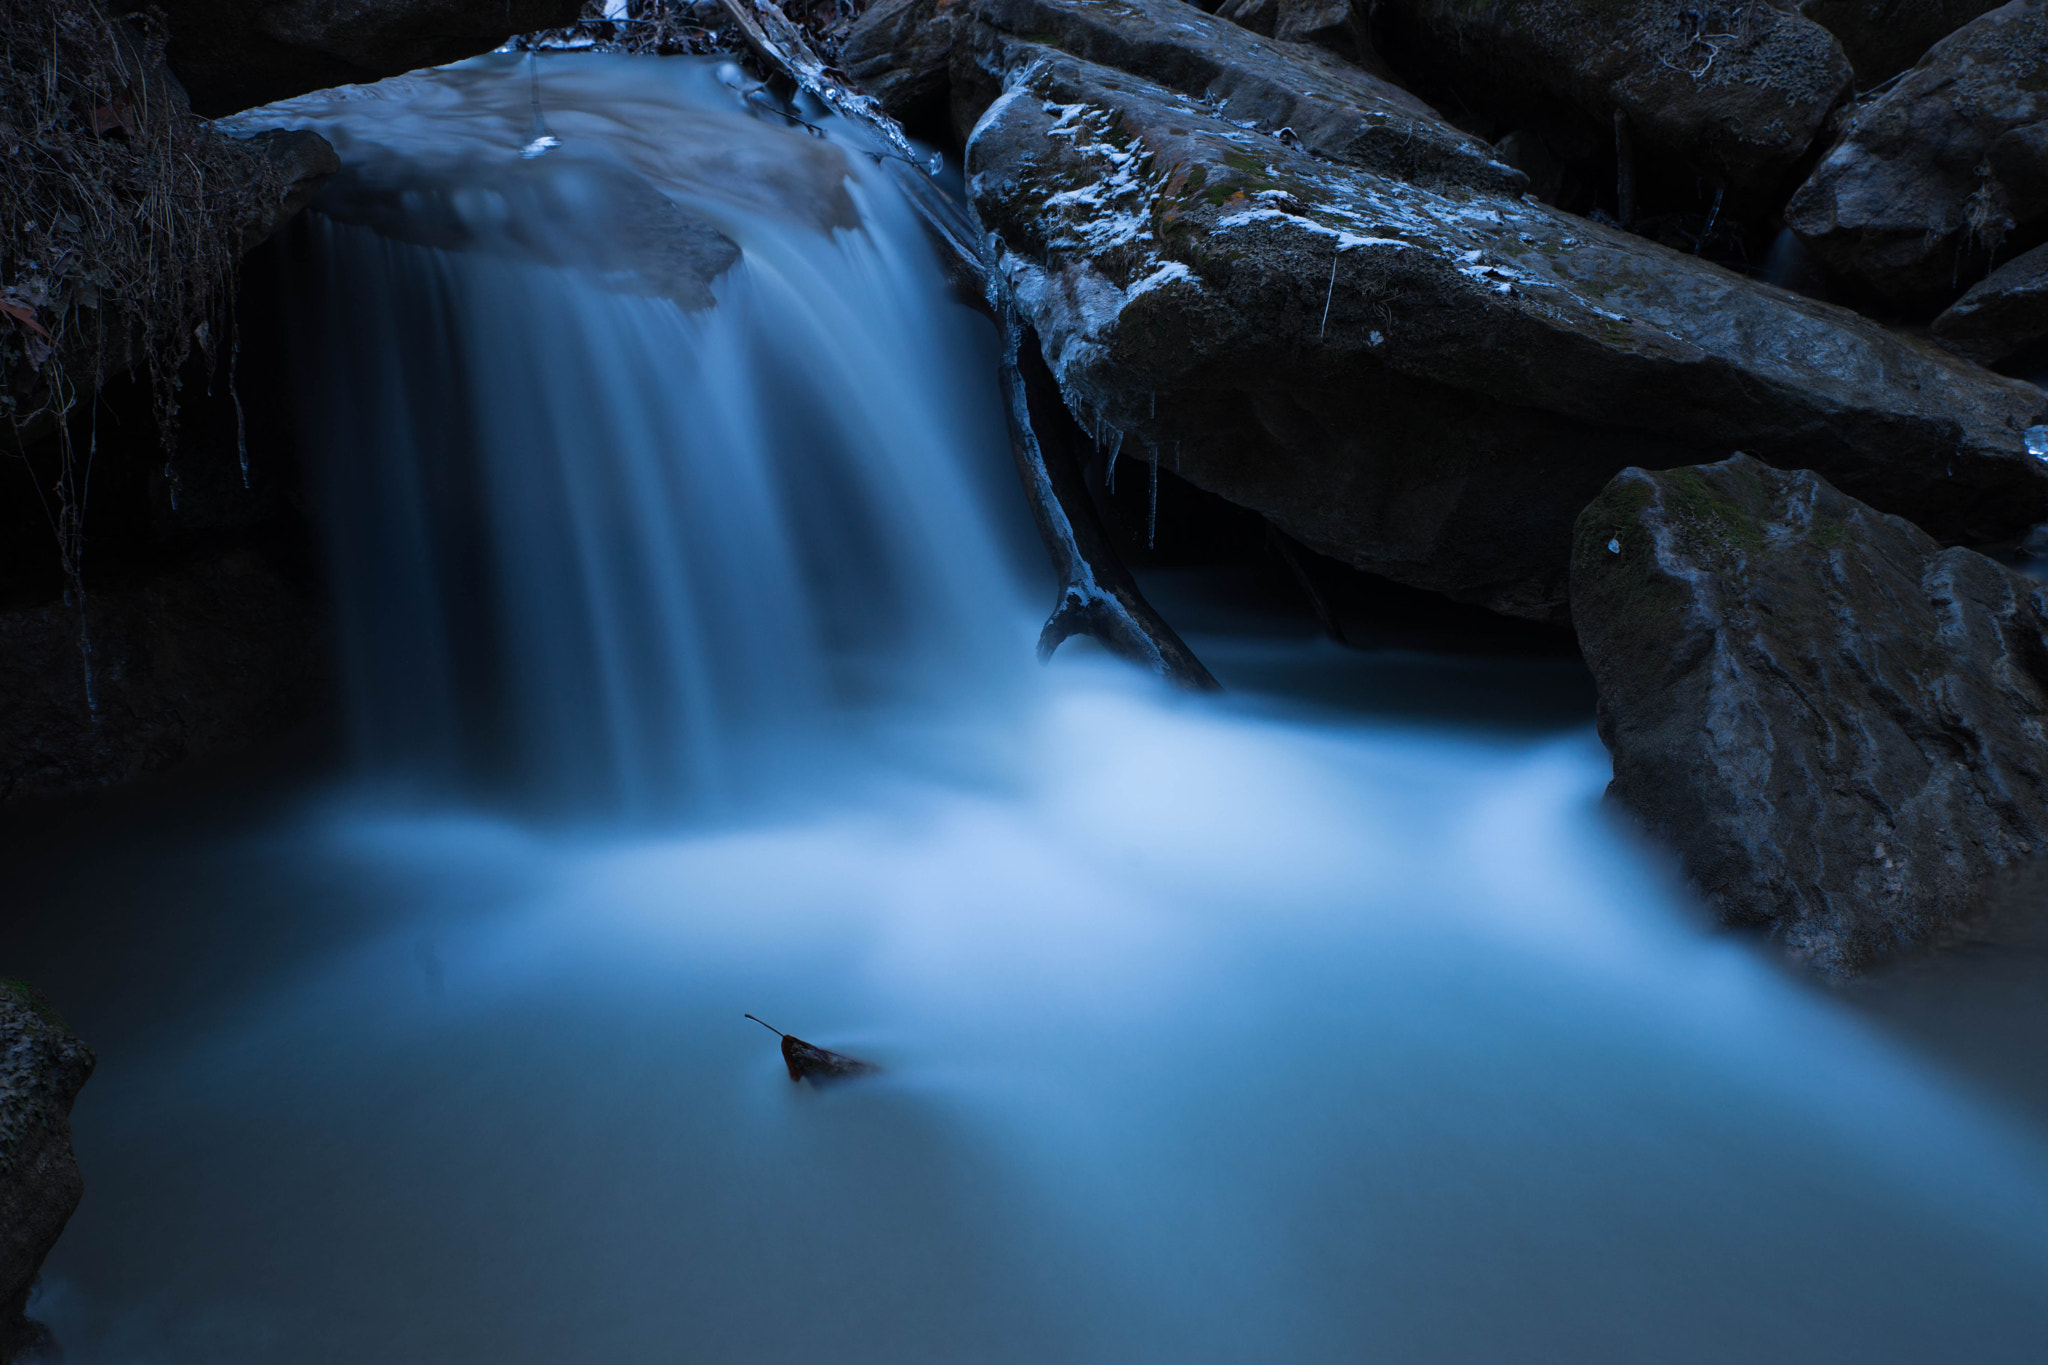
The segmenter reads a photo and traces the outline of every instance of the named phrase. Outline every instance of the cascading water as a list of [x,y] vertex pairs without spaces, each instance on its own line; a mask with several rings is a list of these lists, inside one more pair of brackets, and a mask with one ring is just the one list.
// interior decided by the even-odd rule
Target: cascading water
[[[542,70],[553,152],[520,160],[532,122],[523,71],[499,58],[277,113],[328,131],[356,167],[300,241],[312,413],[366,761],[385,770],[493,773],[571,809],[676,819],[519,823],[462,794],[392,805],[361,787],[123,843],[45,887],[44,938],[16,949],[102,1054],[75,1118],[90,1189],[35,1302],[79,1365],[412,1362],[1082,1363],[2035,1361],[2048,1330],[2048,1165],[2037,1133],[1813,988],[1698,924],[1667,876],[1600,816],[1606,762],[1577,702],[1544,719],[1552,666],[1351,653],[1307,639],[1195,636],[1235,694],[1191,700],[1083,656],[1041,673],[987,500],[1007,477],[985,331],[946,301],[902,206],[857,151],[751,115],[710,64],[558,58]],[[834,1092],[795,1088],[748,1012],[887,1069]]]
[[322,474],[359,741],[367,759],[386,771],[492,771],[561,806],[646,813],[720,805],[754,788],[786,786],[858,709],[986,693],[1014,662],[1020,603],[968,470],[1002,468],[1004,430],[987,403],[989,347],[946,290],[912,218],[870,158],[799,132],[701,63],[674,70],[602,58],[549,77],[544,92],[555,149],[533,157],[530,81],[517,58],[503,57],[273,111],[331,135],[349,162],[297,243],[311,445]]

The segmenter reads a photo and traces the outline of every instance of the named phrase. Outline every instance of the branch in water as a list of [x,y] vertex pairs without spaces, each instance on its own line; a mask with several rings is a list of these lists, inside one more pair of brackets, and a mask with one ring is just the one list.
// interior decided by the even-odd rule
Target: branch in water
[[[962,205],[939,189],[898,125],[877,102],[823,62],[774,0],[720,0],[758,56],[843,117],[870,130],[896,154],[883,160],[954,265],[980,285],[984,303],[1002,333],[1001,389],[1011,432],[1013,453],[1041,536],[1060,580],[1059,601],[1039,636],[1038,652],[1042,662],[1075,633],[1093,636],[1111,652],[1192,690],[1218,690],[1218,682],[1146,600],[1115,552],[1082,483],[1067,434],[1074,426],[1000,266],[996,238],[984,232],[970,205]],[[1052,432],[1055,448],[1048,450],[1044,434]]]

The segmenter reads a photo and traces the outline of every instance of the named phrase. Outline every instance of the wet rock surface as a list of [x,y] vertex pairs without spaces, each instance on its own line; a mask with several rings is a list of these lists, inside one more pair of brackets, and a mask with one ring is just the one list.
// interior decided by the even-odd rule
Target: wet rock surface
[[1641,150],[1675,156],[1741,196],[1766,196],[1814,142],[1852,81],[1849,61],[1826,28],[1763,0],[1697,6],[1668,0],[1519,0],[1512,4],[1473,4],[1466,0],[1382,0],[1376,15],[1399,33],[1399,45],[1437,69],[1474,108],[1541,110],[1546,103],[1568,105],[1597,125],[1622,116]]
[[1842,133],[1785,209],[1785,221],[1835,273],[1888,306],[1925,318],[1984,276],[1992,262],[2037,244],[2048,232],[2048,0],[2013,0],[1944,39],[1897,84],[1849,110]]
[[1937,318],[1931,327],[1935,335],[1957,352],[1984,363],[1996,363],[2048,335],[2048,245],[2042,245],[1999,267]]
[[84,1185],[71,1145],[69,1117],[74,1099],[92,1072],[95,1057],[26,986],[0,979],[0,1361],[12,1361],[42,1340],[41,1328],[24,1318],[27,1298],[38,1271],[83,1196]]
[[1631,464],[1682,465],[1749,449],[1775,464],[1818,469],[1872,503],[1912,515],[1940,538],[1967,542],[2015,535],[2048,512],[2048,473],[2027,453],[2024,431],[2044,419],[2044,395],[1856,317],[1539,204],[1458,185],[1429,188],[1314,156],[1152,82],[981,27],[968,51],[985,82],[1007,84],[976,125],[966,158],[978,212],[1009,247],[1008,270],[1070,404],[1101,440],[1257,512],[1315,551],[1396,580],[1536,619],[1564,619],[1571,519],[1616,471]]
[[[1217,118],[1279,134],[1334,162],[1363,166],[1426,184],[1469,184],[1513,192],[1529,184],[1525,175],[1496,160],[1488,144],[1457,129],[1408,91],[1318,47],[1273,41],[1176,0],[968,0],[946,7],[928,0],[932,21],[909,37],[894,37],[911,23],[911,10],[880,10],[866,17],[848,38],[845,58],[888,88],[931,88],[939,77],[925,69],[944,56],[956,133],[963,141],[1010,71],[1036,51],[1058,51],[1137,76],[1208,104]],[[886,42],[902,48],[893,62],[882,54]]]
[[1599,730],[1616,763],[1610,795],[1680,853],[1687,873],[1727,923],[1770,925],[1790,950],[1828,972],[1851,972],[1901,948],[1940,942],[1994,912],[2048,849],[2048,599],[2041,586],[1968,549],[1942,547],[1915,526],[1857,503],[1809,471],[1784,472],[1740,456],[1707,467],[1621,473],[1579,517],[1572,561],[1573,619],[1599,690]]

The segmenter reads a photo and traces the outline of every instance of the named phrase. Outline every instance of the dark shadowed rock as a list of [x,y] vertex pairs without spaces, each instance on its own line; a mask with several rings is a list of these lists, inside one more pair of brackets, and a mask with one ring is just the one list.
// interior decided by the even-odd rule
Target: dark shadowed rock
[[318,133],[302,130],[268,130],[247,140],[271,162],[284,189],[279,199],[263,206],[260,215],[240,228],[237,250],[243,255],[271,237],[285,222],[302,210],[341,167],[340,159],[334,148]]
[[83,1183],[72,1148],[68,1118],[75,1098],[92,1071],[95,1057],[26,986],[0,979],[0,1361],[11,1361],[40,1334],[24,1315],[28,1294],[39,1269],[83,1195]]
[[1933,333],[1953,349],[1983,363],[1996,363],[2048,334],[2048,244],[2025,253],[1996,270],[1933,321]]
[[839,65],[882,104],[889,116],[918,128],[927,123],[925,111],[945,104],[955,24],[969,11],[965,0],[881,0],[860,15],[840,48]]
[[1873,502],[1914,516],[1945,540],[2013,537],[2048,513],[2048,471],[2027,453],[2024,431],[2048,416],[2044,395],[1854,316],[1533,202],[1454,185],[1431,189],[1316,158],[1148,81],[985,31],[973,52],[1009,87],[980,120],[966,154],[976,209],[1009,248],[1006,267],[1071,407],[1100,438],[1264,516],[1314,550],[1398,581],[1539,619],[1563,618],[1572,519],[1616,471],[1632,463],[1688,464],[1747,448],[1786,466],[1819,468]]
[[1791,951],[1829,972],[1853,971],[1900,947],[1939,941],[1991,908],[2015,870],[2048,848],[2048,655],[2043,588],[1969,549],[1943,548],[1909,522],[1872,511],[1808,471],[1782,472],[1739,456],[1707,467],[1621,473],[1578,518],[1572,564],[1573,621],[1599,690],[1599,730],[1615,761],[1610,794],[1681,855],[1688,874],[1727,923],[1771,925]]
[[572,23],[582,9],[582,0],[159,0],[170,27],[169,63],[201,113],[212,118],[322,88],[369,81],[490,51],[515,34]]
[[1197,6],[1264,36],[1290,42],[1316,42],[1328,35],[1348,32],[1355,23],[1352,0],[1222,0],[1218,3]]
[[94,587],[84,614],[62,599],[0,613],[0,805],[115,786],[201,756],[226,753],[274,738],[306,719],[318,703],[324,672],[318,604],[308,587],[285,577],[262,556],[247,549],[202,556],[136,582],[113,582]]
[[2007,0],[1798,0],[1797,11],[1828,29],[1840,42],[1853,67],[1858,88],[1868,89],[1916,64],[1937,41]]
[[1996,249],[2032,246],[2048,229],[2048,0],[2014,0],[1947,37],[1890,90],[1854,106],[1837,141],[1789,203],[1784,219],[1830,268],[1893,306],[1927,315],[1982,277]]
[[936,59],[936,34],[945,34],[956,129],[963,140],[978,115],[1002,88],[1002,73],[1013,66],[1012,47],[1057,51],[1126,71],[1205,102],[1223,118],[1277,134],[1282,128],[1316,155],[1430,184],[1466,184],[1515,193],[1526,186],[1526,176],[1496,160],[1489,145],[1458,130],[1401,88],[1316,47],[1270,40],[1176,0],[964,0],[953,8],[935,8],[919,42],[893,37],[916,11],[909,7],[872,13],[855,29],[843,56],[877,90],[929,92],[937,76],[917,67],[893,67],[874,54],[886,47],[904,62],[927,63]]
[[1516,0],[1500,3],[1465,0],[1379,0],[1382,19],[1400,26],[1407,47],[1450,76],[1466,100],[1498,110],[1556,99],[1603,123],[1619,113],[1629,118],[1639,150],[1676,154],[1701,173],[1744,196],[1764,198],[1813,143],[1851,82],[1850,64],[1828,30],[1762,0],[1699,5],[1678,0]]

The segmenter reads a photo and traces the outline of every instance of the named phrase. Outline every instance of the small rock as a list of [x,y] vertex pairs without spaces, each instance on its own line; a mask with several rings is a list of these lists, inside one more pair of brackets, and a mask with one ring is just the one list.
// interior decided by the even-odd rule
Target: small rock
[[1994,364],[2048,334],[2048,244],[2022,254],[1999,268],[1933,321],[1932,331],[1943,343],[1959,353],[1986,364]]
[[73,1151],[68,1119],[74,1099],[94,1068],[94,1054],[69,1031],[32,990],[16,982],[0,980],[0,1361],[11,1361],[43,1337],[39,1327],[24,1317],[28,1295],[39,1269],[83,1195],[83,1183]]

